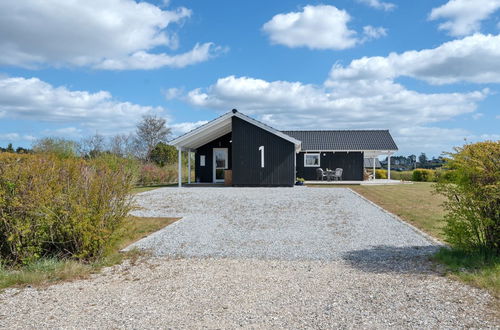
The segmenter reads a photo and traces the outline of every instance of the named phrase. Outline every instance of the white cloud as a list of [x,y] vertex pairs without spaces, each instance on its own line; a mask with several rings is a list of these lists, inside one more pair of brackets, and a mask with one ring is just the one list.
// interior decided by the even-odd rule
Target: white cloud
[[[428,127],[417,126],[398,129],[393,133],[397,138],[397,143],[400,150],[419,150],[422,152],[429,152],[434,155],[438,155],[445,151],[449,152],[452,151],[452,147],[462,145],[467,137],[471,136],[471,133],[467,130],[459,128],[452,128]],[[418,149],[414,148],[418,145]]]
[[484,114],[482,113],[476,113],[472,115],[472,117],[474,120],[478,120],[484,116]]
[[171,56],[166,54],[153,54],[141,51],[121,59],[108,59],[97,65],[95,67],[100,69],[115,70],[151,69],[154,69],[166,66],[171,67],[179,68],[203,62],[215,56],[223,50],[219,47],[215,47],[213,43],[206,43],[201,45],[197,44],[195,46],[191,51],[178,55]]
[[198,127],[207,123],[209,121],[198,121],[194,122],[184,122],[170,125],[171,128],[174,136],[177,136],[188,132]]
[[391,10],[395,9],[396,5],[392,3],[380,1],[381,0],[357,0],[358,2],[369,6],[376,9],[387,11],[391,11]]
[[36,78],[13,77],[0,79],[0,117],[15,120],[28,120],[52,123],[70,123],[74,126],[78,125],[88,130],[103,132],[120,132],[131,130],[143,115],[151,113],[162,113],[164,109],[160,107],[143,106],[127,102],[122,102],[114,99],[110,93],[106,91],[91,93],[87,91],[72,91],[63,86],[55,87]]
[[183,94],[183,89],[181,88],[169,88],[163,92],[164,95],[167,100],[170,100],[178,98]]
[[477,83],[500,83],[500,35],[495,36],[489,35],[475,34],[475,35],[445,43],[436,48],[417,51],[408,51],[400,54],[392,53],[385,57],[365,57],[354,60],[346,67],[338,65],[334,66],[330,75],[330,81],[393,79],[400,76],[406,76],[424,80],[433,84],[445,84],[463,81]]
[[447,20],[439,25],[439,29],[448,31],[449,34],[453,36],[463,36],[480,31],[481,26],[481,22],[487,19],[500,8],[500,0],[450,0],[445,4],[432,10],[429,16],[430,20],[446,19]]
[[70,137],[74,138],[75,137],[81,137],[84,132],[82,129],[76,127],[70,126],[72,127],[66,127],[55,129],[47,129],[43,131],[44,135],[55,136],[59,136]]
[[[267,33],[272,43],[284,45],[290,47],[307,47],[313,49],[328,49],[339,50],[351,48],[365,41],[357,37],[357,32],[349,28],[348,24],[351,19],[350,15],[344,10],[340,10],[333,6],[325,5],[321,5],[315,6],[309,5],[304,7],[302,11],[276,15],[262,27],[263,31]],[[378,37],[382,36],[380,28],[367,27],[369,31],[378,34]]]
[[278,81],[270,82],[255,78],[229,76],[218,80],[215,84],[205,89],[195,89],[186,94],[184,99],[192,105],[224,111],[236,107],[273,125],[282,128],[300,128],[304,129],[325,128],[378,128],[414,126],[446,120],[462,114],[474,112],[476,104],[487,95],[483,92],[428,94],[419,93],[407,89],[403,86],[390,81],[378,81],[370,84],[364,81],[346,82],[327,87],[304,84],[297,82]]
[[164,48],[175,49],[179,46],[177,34],[169,31],[172,24],[180,24],[191,16],[191,10],[181,7],[174,10],[165,10],[146,2],[136,2],[132,0],[98,0],[76,1],[54,0],[43,1],[31,0],[0,0],[0,64],[27,67],[34,67],[46,65],[63,66],[84,66],[105,69],[150,69],[164,66],[181,67],[209,59],[218,48],[209,43],[195,46],[192,50],[182,54],[170,55],[165,52]]
[[401,150],[406,153],[426,150],[430,153],[438,155],[444,150],[450,150],[452,145],[460,145],[468,132],[461,129],[447,129],[426,126],[454,118],[460,115],[474,113],[478,103],[486,97],[486,92],[454,93],[435,93],[427,94],[409,90],[401,85],[389,80],[371,81],[347,81],[328,86],[317,86],[298,82],[278,81],[270,82],[256,78],[230,76],[218,79],[216,83],[204,89],[199,88],[192,90],[183,96],[184,101],[194,106],[225,111],[235,108],[279,129],[390,129]]
[[34,141],[35,139],[35,137],[31,135],[22,135],[18,133],[2,133],[4,134],[0,134],[0,140],[5,140],[10,142],[17,141]]
[[367,39],[368,40],[373,39],[377,39],[383,37],[387,35],[387,31],[385,28],[381,27],[374,27],[369,25],[363,27],[363,33]]

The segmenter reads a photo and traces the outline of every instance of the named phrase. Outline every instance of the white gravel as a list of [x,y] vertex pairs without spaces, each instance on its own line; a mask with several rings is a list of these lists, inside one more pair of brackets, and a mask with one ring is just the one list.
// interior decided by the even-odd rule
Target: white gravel
[[137,199],[144,209],[136,211],[138,215],[161,216],[184,216],[182,220],[137,243],[141,248],[153,248],[156,258],[147,258],[135,264],[126,263],[105,270],[89,279],[54,285],[45,289],[9,289],[0,295],[0,328],[134,328],[211,328],[368,328],[372,329],[431,328],[500,328],[496,300],[486,292],[449,279],[434,271],[427,255],[435,249],[430,241],[346,189],[275,188],[205,188],[173,189],[165,188],[141,194]]
[[156,190],[139,195],[137,200],[144,208],[133,213],[139,216],[161,216],[166,214],[183,217],[180,221],[131,246],[151,250],[157,255],[192,257],[239,257],[290,260],[336,260],[344,258],[355,259],[385,259],[389,257],[404,257],[427,254],[437,249],[433,243],[403,223],[396,221],[386,213],[368,203],[348,189],[334,188],[316,188],[297,187],[292,189],[288,188],[188,188],[180,191],[174,187]]

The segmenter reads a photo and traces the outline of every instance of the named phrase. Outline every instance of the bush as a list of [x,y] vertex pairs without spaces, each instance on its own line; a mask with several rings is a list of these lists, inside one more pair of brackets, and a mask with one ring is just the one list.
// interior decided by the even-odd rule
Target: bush
[[411,181],[413,177],[412,175],[412,171],[391,171],[391,179],[409,181]]
[[176,164],[178,160],[177,161],[178,154],[176,149],[174,146],[168,145],[160,141],[150,153],[149,157],[154,163],[161,167],[171,164]]
[[433,182],[435,179],[434,171],[429,169],[415,169],[413,172],[412,177],[412,181],[423,182]]
[[[387,179],[388,175],[387,177],[387,170],[380,169],[376,169],[375,173],[376,175],[376,179]],[[392,172],[391,173],[392,175]]]
[[453,170],[452,181],[440,180],[436,186],[436,190],[448,198],[444,205],[448,213],[445,217],[446,225],[444,232],[448,242],[457,249],[470,252],[484,251],[500,255],[500,141],[494,142],[488,141],[473,144],[469,144],[459,148],[455,148],[455,153],[449,154],[450,158],[447,162],[446,167]]
[[1,154],[0,159],[0,258],[10,264],[30,263],[43,257],[52,258],[72,258],[82,260],[90,260],[105,255],[116,241],[119,236],[124,219],[132,207],[130,191],[134,181],[134,174],[131,165],[111,156],[89,160],[78,158],[65,158],[52,154],[17,155],[13,154]]
[[36,153],[49,153],[54,154],[62,158],[68,158],[76,156],[78,147],[76,142],[60,138],[47,137],[37,140],[33,145],[33,151]]
[[160,167],[152,163],[148,163],[141,165],[139,173],[139,177],[137,181],[137,185],[147,186],[157,184],[163,184],[176,182],[177,178],[177,171],[172,168],[164,167]]

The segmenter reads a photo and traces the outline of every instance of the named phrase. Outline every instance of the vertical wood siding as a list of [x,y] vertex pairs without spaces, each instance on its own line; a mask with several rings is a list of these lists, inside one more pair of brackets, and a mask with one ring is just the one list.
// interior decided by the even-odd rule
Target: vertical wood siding
[[[295,149],[294,144],[269,132],[236,117],[232,117],[232,143],[233,151],[232,156],[233,186],[293,186],[295,180],[294,165]],[[264,153],[265,167],[261,168],[261,153],[258,148],[264,145]]]
[[[228,148],[228,169],[232,169],[232,150],[230,141],[233,134],[229,133],[204,145],[200,147],[196,150],[195,159],[195,179],[199,182],[203,182],[208,183],[213,182],[213,148]],[[205,166],[200,166],[200,158],[201,154],[205,156]]]
[[[320,152],[320,167],[324,170],[328,169],[343,168],[342,180],[363,180],[363,172],[364,160],[362,152],[334,152],[336,153],[328,152]],[[316,180],[317,175],[316,172],[317,167],[304,167],[304,152],[300,152],[297,156],[297,176],[305,179],[306,180]]]

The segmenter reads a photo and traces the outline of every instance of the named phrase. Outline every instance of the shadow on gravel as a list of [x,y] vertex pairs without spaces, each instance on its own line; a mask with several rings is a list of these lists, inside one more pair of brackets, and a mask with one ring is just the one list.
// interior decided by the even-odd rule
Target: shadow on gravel
[[398,273],[420,273],[420,274],[433,272],[429,258],[433,254],[439,250],[439,247],[431,246],[393,247],[395,246],[380,245],[382,246],[375,246],[370,249],[356,250],[347,252],[342,255],[342,259],[348,262],[354,267],[366,272],[381,273],[393,272]]

